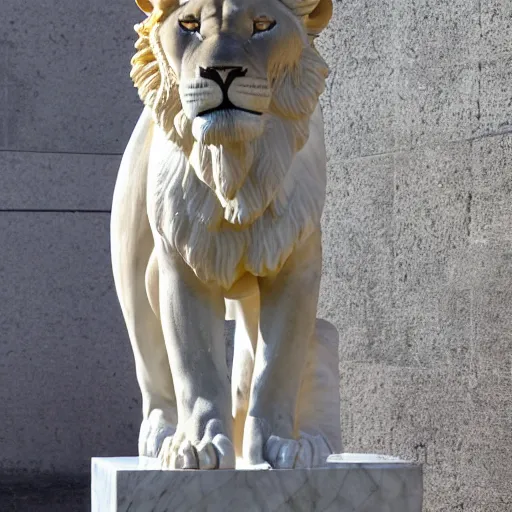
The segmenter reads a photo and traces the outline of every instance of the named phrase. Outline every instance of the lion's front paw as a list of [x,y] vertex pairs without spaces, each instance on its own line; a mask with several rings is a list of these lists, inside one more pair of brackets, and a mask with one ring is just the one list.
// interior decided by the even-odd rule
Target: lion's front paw
[[162,461],[162,465],[164,469],[231,469],[235,468],[235,453],[233,445],[230,439],[224,434],[219,432],[218,426],[220,422],[216,420],[210,420],[205,428],[205,432],[202,438],[199,442],[189,440],[185,432],[180,432],[178,427],[178,433],[172,437],[165,439],[160,452],[160,457]]
[[332,452],[324,438],[319,435],[314,436],[301,432],[299,440],[281,438],[272,434],[265,444],[263,451],[264,459],[275,469],[313,468],[325,466],[327,458]]
[[138,446],[139,455],[142,456],[153,457],[157,457],[165,439],[174,434],[176,430],[175,426],[172,422],[163,411],[159,409],[155,409],[150,413],[149,417],[142,422],[139,435]]
[[293,439],[290,427],[289,435],[279,436],[273,433],[270,421],[258,417],[248,416],[245,423],[243,452],[244,464],[254,468],[263,468],[285,469],[321,467],[326,465],[327,458],[332,452],[330,446],[322,435],[312,435],[301,431],[298,439]]

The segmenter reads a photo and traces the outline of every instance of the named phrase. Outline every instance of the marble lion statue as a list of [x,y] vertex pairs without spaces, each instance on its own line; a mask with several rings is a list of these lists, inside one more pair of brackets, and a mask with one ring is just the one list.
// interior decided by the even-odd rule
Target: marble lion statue
[[[332,451],[340,451],[338,353],[336,328],[316,317],[321,271],[320,219],[325,198],[326,168],[322,113],[318,102],[329,70],[312,42],[328,23],[332,13],[332,0],[136,0],[148,17],[135,28],[139,35],[130,73],[145,107],[123,156],[114,194],[111,225],[112,260],[116,288],[132,346],[143,405],[143,418],[139,438],[139,455],[161,457],[165,468],[210,469],[239,467],[288,468],[321,466]],[[224,319],[236,319],[234,358],[231,373],[227,366]]]

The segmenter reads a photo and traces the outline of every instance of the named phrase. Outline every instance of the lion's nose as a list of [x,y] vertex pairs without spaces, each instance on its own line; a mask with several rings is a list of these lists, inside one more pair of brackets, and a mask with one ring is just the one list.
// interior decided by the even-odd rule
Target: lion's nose
[[247,69],[236,66],[213,66],[204,68],[200,66],[199,71],[200,77],[214,81],[220,86],[223,91],[227,91],[227,90],[235,79],[239,77],[244,77],[247,73]]

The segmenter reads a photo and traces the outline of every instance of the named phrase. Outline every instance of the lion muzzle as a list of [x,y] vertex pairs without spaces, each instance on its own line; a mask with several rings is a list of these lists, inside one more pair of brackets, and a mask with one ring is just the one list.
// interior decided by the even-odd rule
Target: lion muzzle
[[267,80],[248,76],[248,69],[241,66],[210,66],[198,68],[196,77],[189,79],[184,78],[180,84],[180,94],[182,101],[183,110],[187,118],[192,121],[192,133],[195,139],[206,144],[218,144],[233,143],[252,140],[260,136],[264,128],[264,114],[268,111],[271,100],[271,92]]
[[[214,81],[221,89],[223,96],[223,101],[219,106],[203,111],[198,114],[200,116],[208,114],[218,110],[238,110],[259,116],[263,113],[256,111],[241,107],[236,105],[230,100],[228,92],[235,79],[241,77],[245,77],[248,70],[241,67],[200,67],[199,70],[200,77]],[[220,74],[224,72],[224,76]]]
[[198,68],[196,77],[183,77],[180,83],[179,90],[184,112],[188,119],[193,120],[197,117],[204,116],[219,111],[226,111],[234,114],[245,113],[260,117],[269,110],[271,99],[271,90],[267,79],[250,76],[247,69],[240,66],[210,66]]

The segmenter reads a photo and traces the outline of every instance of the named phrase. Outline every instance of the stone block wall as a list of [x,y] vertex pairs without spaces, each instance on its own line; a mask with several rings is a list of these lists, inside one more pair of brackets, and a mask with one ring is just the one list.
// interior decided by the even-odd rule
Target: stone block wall
[[421,461],[425,468],[425,511],[505,512],[512,509],[512,192],[512,2],[500,0],[424,0],[336,1],[334,21],[318,46],[327,57],[332,71],[323,101],[329,154],[328,202],[324,216],[324,243],[325,261],[320,313],[338,326],[341,335],[340,352],[342,419],[346,450],[391,453]]

